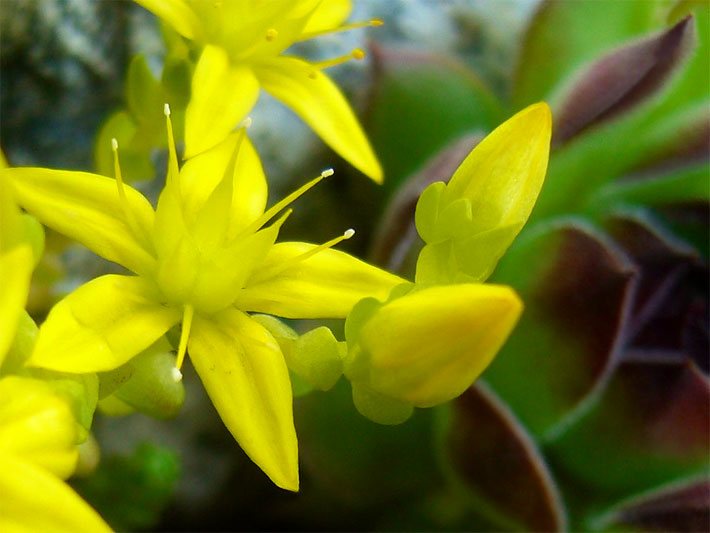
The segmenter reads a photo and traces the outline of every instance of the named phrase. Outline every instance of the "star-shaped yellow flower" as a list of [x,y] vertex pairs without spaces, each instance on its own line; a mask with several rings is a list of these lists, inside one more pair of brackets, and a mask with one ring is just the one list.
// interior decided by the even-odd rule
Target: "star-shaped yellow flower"
[[184,37],[197,43],[202,49],[193,77],[191,99],[187,109],[185,132],[185,157],[189,158],[218,144],[249,112],[255,103],[261,87],[296,112],[327,144],[357,168],[377,182],[382,181],[382,170],[348,103],[338,88],[322,70],[351,58],[360,58],[365,55],[359,48],[346,57],[315,63],[282,54],[292,44],[325,34],[382,23],[375,20],[360,24],[342,25],[352,9],[350,0],[236,0],[218,1],[196,0],[135,0],[140,4],[160,17]]
[[183,322],[175,378],[186,351],[227,428],[246,452],[278,486],[296,491],[298,487],[297,447],[288,370],[276,340],[246,312],[261,312],[289,318],[345,317],[356,302],[367,296],[385,297],[402,279],[329,247],[352,235],[352,231],[321,246],[296,242],[274,243],[288,212],[270,225],[266,225],[297,197],[333,171],[327,171],[265,212],[267,188],[261,165],[242,128],[216,147],[190,160],[179,170],[167,108],[170,149],[167,182],[155,210],[137,190],[123,184],[116,152],[116,180],[88,173],[32,168],[6,169],[0,178],[10,179],[21,205],[47,226],[76,239],[104,258],[121,264],[138,275],[106,275],[88,282],[56,305],[42,326],[29,365],[75,373],[108,371],[121,365],[156,341],[176,324]]

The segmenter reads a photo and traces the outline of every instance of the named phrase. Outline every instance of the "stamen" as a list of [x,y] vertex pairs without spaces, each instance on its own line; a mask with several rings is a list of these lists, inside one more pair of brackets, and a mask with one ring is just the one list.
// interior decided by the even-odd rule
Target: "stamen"
[[379,27],[384,24],[383,19],[375,18],[367,21],[358,22],[347,24],[334,28],[313,32],[305,33],[301,34],[296,42],[300,42],[324,35],[328,35],[356,29],[371,27]]
[[237,127],[240,128],[248,129],[252,126],[253,122],[252,118],[248,116],[247,117],[243,119],[241,123]]
[[239,234],[249,234],[255,232],[270,220],[283,209],[289,205],[322,180],[333,175],[335,171],[331,168],[322,171],[319,176],[305,184],[270,208],[260,217]]
[[353,59],[358,60],[364,59],[366,55],[364,50],[358,48],[354,48],[350,53],[334,58],[317,62],[311,63],[315,68],[320,70],[331,67],[339,65]]
[[278,37],[278,32],[277,30],[273,28],[269,28],[266,32],[265,37],[267,41],[272,42]]
[[118,142],[116,138],[111,138],[111,144],[113,153],[114,165],[114,175],[117,187],[120,205],[127,223],[129,227],[136,236],[145,236],[142,227],[138,222],[129,206],[126,194],[119,161],[118,150]]
[[[194,314],[194,308],[190,305],[185,305],[182,326],[175,369],[179,372],[184,360],[185,355],[193,318]],[[174,371],[172,375],[175,375]]]
[[342,235],[328,241],[311,249],[304,253],[279,263],[279,264],[261,275],[267,278],[272,278],[291,268],[298,263],[302,262],[319,253],[336,245],[345,240],[352,238],[356,232],[352,228],[345,231]]

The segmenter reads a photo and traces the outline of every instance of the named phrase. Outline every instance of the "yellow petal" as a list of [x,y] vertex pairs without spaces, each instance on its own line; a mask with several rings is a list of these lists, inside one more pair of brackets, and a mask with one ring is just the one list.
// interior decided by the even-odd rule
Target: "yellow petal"
[[136,2],[166,22],[182,35],[189,39],[198,40],[203,37],[202,24],[188,2],[184,0],[136,0]]
[[352,4],[351,0],[330,0],[320,3],[309,19],[307,24],[303,31],[304,34],[316,33],[335,28],[343,24],[350,14],[352,10]]
[[[261,162],[252,144],[247,137],[243,139],[236,162],[233,177],[233,192],[231,209],[230,234],[234,234],[243,229],[263,214],[267,199],[267,183]],[[193,221],[223,176],[237,143],[237,133],[229,136],[226,141],[186,162],[180,172],[180,178],[184,200],[185,217]]]
[[75,444],[77,439],[75,421],[69,406],[63,399],[55,394],[48,384],[38,380],[14,376],[9,376],[0,380],[0,457],[10,454],[48,470],[60,477],[65,478],[73,473],[78,456]]
[[0,176],[0,253],[11,249],[22,242],[23,229],[23,225],[21,212],[15,202],[13,191],[9,182],[4,176]]
[[230,132],[250,111],[258,98],[259,84],[251,69],[241,64],[231,64],[227,53],[224,49],[208,44],[203,50],[194,71],[192,82],[192,95],[186,111],[185,136],[185,158],[190,158],[215,146],[227,138]]
[[[35,168],[12,168],[1,171],[4,177],[11,180],[18,203],[47,226],[83,244],[100,256],[124,266],[137,273],[151,272],[154,264],[150,236],[154,215],[152,207],[145,197],[135,189],[125,185],[126,205],[121,204],[115,180],[89,173]],[[127,221],[126,211],[134,217],[140,233],[136,234]]]
[[208,319],[195,316],[188,347],[193,364],[224,423],[246,453],[279,487],[294,491],[298,490],[297,440],[293,423],[292,398],[288,369],[276,341],[261,325],[236,309],[228,309]]
[[510,333],[522,310],[522,303],[511,288],[503,286],[476,284],[462,284],[428,288],[414,292],[384,304],[365,324],[360,331],[359,344],[369,363],[369,386],[376,391],[419,407],[429,407],[452,399],[467,389],[489,364]]
[[2,280],[2,287],[0,291],[0,366],[1,366],[14,338],[19,318],[25,306],[29,290],[33,264],[33,254],[30,246],[17,246],[7,253],[0,254],[0,280]]
[[141,278],[115,275],[107,275],[95,279],[78,288],[53,307],[44,323],[40,328],[35,349],[27,364],[33,366],[71,373],[85,373],[111,370],[119,366],[149,346],[180,320],[180,310],[161,305],[155,301],[152,287]]
[[26,533],[33,532],[54,533],[74,533],[79,531],[97,533],[112,531],[98,514],[66,484],[46,471],[9,455],[0,454],[0,525],[0,530],[6,533]]
[[[249,280],[238,298],[236,305],[241,309],[272,314],[288,318],[344,318],[360,299],[371,296],[384,300],[394,286],[406,282],[402,278],[373,266],[338,250],[326,249],[302,261],[293,261],[300,255],[312,250],[316,245],[297,242],[283,242],[273,246],[262,265]],[[275,272],[290,262],[291,266],[273,276],[270,271]]]
[[296,58],[283,57],[263,58],[254,67],[254,72],[265,90],[288,106],[306,122],[329,146],[350,163],[378,183],[382,182],[383,176],[381,167],[359,123],[347,101],[338,88],[327,76],[305,61]]
[[503,123],[478,144],[455,172],[444,193],[444,202],[448,204],[462,197],[470,200],[474,223],[478,230],[483,231],[502,225],[514,224],[526,221],[534,205],[543,183],[548,162],[551,132],[551,113],[547,104],[539,103],[530,106]]
[[219,7],[222,29],[219,41],[235,61],[248,61],[256,57],[275,56],[281,53],[295,41],[303,31],[312,12],[323,0],[269,0],[265,2],[258,1],[256,6],[253,2],[235,1],[222,2]]

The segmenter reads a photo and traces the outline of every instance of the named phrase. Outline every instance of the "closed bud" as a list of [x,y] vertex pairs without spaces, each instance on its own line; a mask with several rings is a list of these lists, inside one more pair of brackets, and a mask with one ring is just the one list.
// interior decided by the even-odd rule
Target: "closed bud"
[[365,300],[355,307],[346,327],[349,351],[346,366],[346,374],[360,394],[362,388],[417,407],[430,407],[450,400],[458,396],[475,381],[492,360],[510,333],[522,310],[522,303],[513,290],[505,286],[474,284],[461,284],[417,289],[383,304]]
[[429,283],[472,281],[482,281],[491,273],[497,262],[526,222],[538,197],[546,173],[550,147],[551,127],[551,113],[546,103],[539,103],[526,108],[501,125],[476,146],[455,172],[448,184],[438,182],[431,185],[422,193],[416,208],[416,227],[426,245],[419,257],[417,268],[417,281]]

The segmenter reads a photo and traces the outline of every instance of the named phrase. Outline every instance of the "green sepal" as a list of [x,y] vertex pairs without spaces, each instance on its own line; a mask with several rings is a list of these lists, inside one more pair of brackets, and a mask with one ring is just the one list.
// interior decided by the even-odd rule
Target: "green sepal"
[[430,243],[434,242],[437,235],[438,220],[441,198],[446,186],[444,182],[435,182],[428,186],[421,194],[417,203],[415,213],[415,222],[416,228],[419,234],[426,243]]
[[165,339],[161,339],[126,364],[132,368],[132,374],[128,380],[115,391],[114,396],[137,411],[153,417],[163,419],[172,417],[176,415],[184,402],[185,391],[183,382],[174,380],[175,357],[170,346]]
[[291,380],[294,387],[294,396],[301,396],[314,388],[323,391],[330,390],[343,373],[343,365],[340,344],[330,330],[324,326],[313,329],[300,336],[291,328],[276,318],[269,315],[253,315],[252,317],[269,331],[279,344],[291,374]]
[[345,336],[349,347],[353,348],[357,340],[361,329],[369,319],[381,306],[382,302],[374,298],[364,298],[357,303],[352,309],[345,322]]
[[396,425],[405,422],[413,413],[413,406],[407,403],[376,392],[365,385],[354,381],[352,384],[352,392],[353,402],[358,411],[367,418],[377,423],[385,425]]
[[331,331],[326,326],[321,326],[306,333],[298,338],[294,343],[293,349],[290,353],[283,351],[288,365],[298,374],[303,377],[318,390],[326,391],[333,387],[343,373],[343,365],[338,342]]

